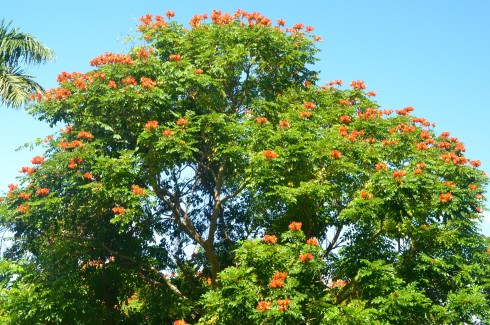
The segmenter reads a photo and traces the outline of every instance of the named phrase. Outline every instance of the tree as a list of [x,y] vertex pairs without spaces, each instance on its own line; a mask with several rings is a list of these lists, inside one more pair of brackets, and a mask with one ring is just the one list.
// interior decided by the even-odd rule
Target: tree
[[[487,321],[488,315],[488,245],[478,229],[486,175],[479,170],[480,161],[466,159],[464,145],[446,132],[436,135],[430,122],[412,115],[412,106],[394,111],[380,110],[363,81],[353,81],[347,90],[339,79],[317,87],[318,73],[310,69],[315,61],[317,36],[312,35],[313,27],[297,24],[285,29],[283,19],[274,24],[263,15],[239,11],[232,15],[214,11],[208,24],[205,14],[192,17],[189,29],[171,20],[174,12],[167,12],[167,17],[145,15],[139,28],[144,43],[125,54],[107,53],[90,61],[94,69],[86,73],[60,73],[58,88],[34,95],[30,113],[51,125],[64,123],[68,126],[38,143],[46,148],[46,155],[33,157],[31,166],[23,166],[20,185],[11,185],[2,206],[2,222],[16,234],[7,255],[1,311],[14,322],[96,323],[200,323],[204,324],[251,323],[411,323]],[[25,302],[38,295],[42,303],[34,306]],[[28,289],[31,294],[17,298],[16,293]]]
[[38,83],[34,81],[32,76],[27,75],[22,65],[41,64],[54,58],[54,52],[36,39],[32,35],[21,32],[19,29],[10,27],[11,24],[3,20],[0,23],[0,102],[8,106],[18,107],[24,103],[33,92],[40,92],[44,90]]

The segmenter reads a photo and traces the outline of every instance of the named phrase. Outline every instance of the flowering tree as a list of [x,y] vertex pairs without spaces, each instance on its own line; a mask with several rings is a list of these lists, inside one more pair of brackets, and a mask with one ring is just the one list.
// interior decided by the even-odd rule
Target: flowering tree
[[[213,10],[210,23],[205,14],[192,17],[189,29],[171,20],[175,13],[167,11],[167,17],[146,15],[138,28],[145,43],[126,54],[107,53],[90,61],[94,69],[86,73],[60,73],[58,88],[32,95],[31,114],[51,125],[66,124],[61,131],[38,142],[47,150],[21,169],[20,185],[11,185],[1,208],[2,221],[16,236],[6,256],[11,262],[3,265],[4,285],[0,314],[11,322],[100,323],[237,323],[321,323],[331,321],[340,323],[461,322],[487,318],[488,303],[487,246],[478,228],[486,176],[478,168],[481,162],[464,157],[465,146],[447,132],[436,135],[430,122],[412,115],[413,107],[381,111],[363,81],[353,81],[346,90],[339,79],[317,87],[317,73],[310,69],[317,51],[312,27],[296,24],[286,29],[283,19],[274,24],[261,14],[238,11],[232,15]],[[247,239],[263,236],[262,243]]]

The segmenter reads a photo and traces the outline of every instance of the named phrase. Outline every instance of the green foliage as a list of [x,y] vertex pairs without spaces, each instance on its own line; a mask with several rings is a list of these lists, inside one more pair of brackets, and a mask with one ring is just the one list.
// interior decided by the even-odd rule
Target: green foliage
[[[343,89],[341,80],[317,86],[317,73],[312,69],[317,51],[311,29],[299,24],[285,30],[261,15],[238,12],[233,16],[215,11],[209,24],[196,15],[191,21],[191,28],[150,15],[141,18],[142,43],[126,54],[107,53],[91,61],[94,69],[86,73],[60,73],[58,88],[36,94],[28,112],[51,125],[67,124],[62,130],[36,143],[45,148],[45,156],[32,158],[32,165],[22,167],[18,186],[12,184],[0,207],[1,224],[15,235],[5,257],[0,313],[6,323],[161,324],[179,320],[204,324],[250,323],[299,324],[412,324],[487,321],[489,287],[487,242],[477,229],[487,177],[478,168],[480,162],[464,157],[464,145],[448,133],[436,135],[430,122],[411,115],[411,106],[395,111],[381,110],[362,81],[352,81],[350,89]],[[276,245],[270,234],[282,233],[281,242]]]

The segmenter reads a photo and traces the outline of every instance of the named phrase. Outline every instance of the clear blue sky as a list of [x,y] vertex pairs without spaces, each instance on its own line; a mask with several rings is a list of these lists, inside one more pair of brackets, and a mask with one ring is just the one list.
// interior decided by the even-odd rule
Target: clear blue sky
[[[333,0],[303,1],[280,0],[216,1],[193,0],[169,1],[145,0],[138,1],[102,0],[69,1],[65,0],[18,0],[1,3],[0,18],[14,21],[14,26],[35,36],[55,51],[57,55],[56,61],[30,71],[45,88],[56,87],[56,77],[60,71],[86,71],[90,69],[89,60],[107,51],[120,52],[129,47],[121,42],[128,35],[134,35],[138,18],[147,13],[162,14],[167,10],[176,11],[176,20],[187,23],[195,13],[211,12],[212,8],[233,12],[238,8],[248,11],[258,11],[275,20],[283,17],[289,25],[300,22],[315,27],[315,33],[323,37],[317,65],[322,81],[341,79],[348,83],[353,80],[365,80],[369,90],[378,91],[377,99],[384,109],[394,109],[412,106],[416,108],[414,114],[437,123],[436,132],[448,131],[466,144],[468,158],[482,160],[482,169],[490,175],[490,124],[489,84],[490,68],[490,18],[490,0],[412,0],[408,1],[370,0]],[[14,150],[21,145],[52,133],[46,125],[36,121],[22,111],[14,111],[0,106],[0,191],[6,190],[7,184],[14,182],[21,166],[29,164],[29,160],[37,153],[26,150],[20,152]],[[485,211],[486,219],[482,227],[485,235],[490,235],[490,213]]]

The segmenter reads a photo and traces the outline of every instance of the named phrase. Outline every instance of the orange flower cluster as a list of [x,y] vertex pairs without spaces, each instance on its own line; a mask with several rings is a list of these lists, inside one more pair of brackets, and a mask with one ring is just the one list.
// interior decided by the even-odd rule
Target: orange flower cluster
[[173,325],[186,325],[188,324],[184,321],[186,320],[177,320],[175,321],[174,321]]
[[414,125],[410,125],[410,126],[403,123],[400,124],[396,126],[396,130],[406,133],[415,132],[416,128]]
[[29,200],[31,198],[31,194],[30,193],[22,192],[20,193],[19,194],[19,198],[26,200]]
[[137,185],[133,184],[131,187],[132,190],[135,195],[144,196],[145,194],[145,190]]
[[342,80],[332,80],[334,81],[330,81],[325,84],[326,87],[330,87],[335,85],[342,86],[343,82]]
[[430,126],[430,122],[428,121],[424,118],[420,118],[412,117],[414,118],[410,118],[410,122],[416,124],[414,123],[418,123],[422,125],[422,126],[426,126],[426,127]]
[[415,168],[414,173],[415,175],[422,174],[423,170],[424,168],[425,170],[425,163],[423,162],[421,162],[416,164],[416,170]]
[[287,299],[277,300],[276,302],[279,307],[278,310],[282,312],[286,311],[288,307],[290,304],[290,299],[286,298]]
[[[249,13],[239,9],[234,13],[234,17],[238,18],[247,19],[248,23],[248,26],[259,25],[266,26],[270,26],[273,22],[268,18],[258,12],[255,12]],[[279,20],[278,23],[279,25]]]
[[70,158],[69,163],[67,167],[70,169],[74,169],[78,166],[77,165],[74,158]]
[[402,170],[397,170],[393,172],[392,177],[396,179],[397,178],[401,178],[406,176],[406,171]]
[[76,88],[82,90],[86,90],[88,89],[87,85],[83,80],[79,79],[75,80],[74,84]]
[[172,130],[168,129],[167,129],[163,131],[162,134],[165,137],[170,137],[174,135],[174,132]]
[[441,133],[440,136],[442,138],[448,138],[450,134],[450,132],[446,131],[445,131]]
[[396,110],[396,113],[399,115],[407,115],[411,112],[414,111],[414,108],[410,106],[399,110]]
[[31,206],[27,205],[20,204],[17,209],[18,212],[26,214],[29,211],[30,207]]
[[191,19],[189,23],[192,28],[198,28],[203,20],[204,20],[208,18],[208,15],[206,14],[201,15],[195,14]]
[[310,238],[306,241],[307,246],[308,245],[317,246],[319,245],[318,239],[314,237]]
[[36,191],[36,195],[43,196],[47,196],[50,192],[51,191],[47,188],[38,188]]
[[398,144],[398,140],[394,139],[396,140],[391,140],[383,139],[381,142],[383,146],[393,146]]
[[158,121],[154,120],[152,120],[148,121],[145,125],[145,129],[151,131],[151,130],[159,128],[158,127]]
[[352,81],[350,84],[351,87],[355,90],[357,90],[366,89],[366,85],[365,85],[364,81],[359,80],[357,81]]
[[116,89],[117,87],[117,85],[115,81],[111,80],[108,82],[108,87],[112,89]]
[[340,151],[336,150],[331,150],[330,152],[330,156],[335,159],[340,159],[342,157],[342,153]]
[[112,208],[113,213],[117,215],[117,214],[121,215],[125,213],[125,208],[121,207],[122,206],[119,206]]
[[340,105],[344,105],[348,106],[352,105],[352,102],[349,100],[344,100],[342,98],[339,102]]
[[258,310],[264,312],[269,309],[272,303],[267,301],[259,301],[256,308]]
[[297,231],[301,230],[302,224],[301,222],[294,222],[294,221],[290,223],[288,227],[290,230]]
[[280,130],[281,129],[286,128],[290,128],[291,126],[289,122],[285,120],[281,120],[279,123]]
[[360,119],[364,119],[366,120],[378,118],[384,113],[376,109],[369,107],[364,110],[364,112],[358,111],[357,114]]
[[147,59],[153,53],[153,49],[152,48],[148,49],[144,47],[137,50],[136,55],[138,59]]
[[39,165],[44,163],[45,158],[41,156],[36,156],[32,158],[31,161],[32,164],[39,164]]
[[193,73],[196,74],[202,74],[203,72],[203,70],[201,69],[195,69]]
[[93,179],[93,175],[91,173],[87,172],[85,172],[83,176],[86,180],[91,180]]
[[323,40],[321,36],[315,36],[314,35],[313,40],[317,42],[321,42]]
[[384,162],[380,162],[375,165],[376,170],[382,170],[387,168],[387,164]]
[[479,160],[472,160],[471,162],[470,160],[470,165],[472,165],[474,167],[480,167],[481,165],[481,161]]
[[273,279],[270,282],[269,287],[272,288],[280,288],[284,286],[284,282],[287,276],[287,272],[277,272],[273,275]]
[[183,118],[179,118],[176,122],[177,125],[180,126],[184,126],[188,124],[189,122],[188,120]]
[[374,197],[373,193],[368,192],[364,190],[362,190],[361,193],[361,198],[366,199],[370,199]]
[[268,120],[266,117],[257,117],[256,119],[256,123],[259,124],[266,124]]
[[263,153],[264,157],[267,159],[273,159],[278,158],[278,154],[274,151],[270,150],[265,150]]
[[439,148],[442,149],[449,149],[451,148],[451,144],[449,142],[443,141],[444,142],[439,142],[438,145]]
[[175,12],[173,11],[168,10],[166,13],[167,18],[170,19],[175,16]]
[[11,192],[15,191],[18,187],[18,185],[14,184],[8,184],[9,192]]
[[440,194],[440,200],[443,204],[444,203],[452,201],[453,197],[451,193],[449,191],[448,193],[444,193]]
[[273,235],[264,235],[263,240],[264,243],[267,243],[276,244],[278,239],[277,236]]
[[71,91],[67,89],[63,88],[56,88],[45,91],[44,98],[43,98],[46,102],[52,99],[64,101],[71,95]]
[[303,105],[305,109],[312,110],[316,107],[316,104],[312,102],[308,101],[303,103],[305,104]]
[[157,84],[157,82],[152,80],[151,78],[143,77],[141,77],[140,82],[143,87],[143,88],[148,89],[153,89]]
[[131,65],[133,64],[133,60],[129,54],[116,54],[111,52],[107,52],[102,55],[91,60],[90,63],[91,66],[100,66],[108,64],[114,64],[118,63],[126,65]]
[[223,15],[221,10],[213,10],[212,14],[211,15],[212,22],[217,24],[220,25],[227,25],[231,23],[234,19],[233,16],[228,13],[224,13]]
[[452,162],[457,165],[462,165],[466,163],[467,163],[467,161],[466,157],[462,156],[458,156],[456,153],[452,152],[448,152],[443,154],[442,154],[438,157],[448,163],[451,162]]
[[367,96],[372,97],[374,97],[378,94],[374,91],[369,91],[368,93],[367,91]]
[[181,58],[180,54],[170,54],[169,57],[169,61],[173,61],[177,62],[181,60]]
[[364,131],[361,131],[353,130],[350,134],[346,135],[346,138],[351,141],[354,142],[358,140],[356,139],[360,136],[361,137],[365,135]]
[[469,187],[469,189],[473,191],[477,189],[477,185],[475,184],[470,184]]
[[38,101],[41,100],[42,96],[42,94],[40,93],[32,93],[34,94],[30,94],[29,97],[30,100],[34,100]]
[[20,171],[19,169],[19,172],[23,173],[27,173],[25,174],[30,175],[36,171],[36,169],[32,167],[22,167]]
[[448,181],[444,181],[444,185],[448,187],[454,187],[452,188],[456,187],[456,184],[452,183],[454,182]]
[[301,254],[299,255],[299,259],[301,262],[305,262],[310,261],[314,259],[314,257],[311,253],[307,253],[305,254]]
[[77,135],[77,138],[80,139],[84,139],[89,140],[93,139],[93,136],[91,132],[84,131],[80,131]]
[[327,287],[331,289],[338,287],[344,287],[346,285],[346,281],[345,281],[341,279],[338,279],[340,280],[332,281]]
[[466,150],[464,144],[460,142],[456,143],[456,144],[454,148],[455,151],[465,152]]
[[351,117],[347,115],[343,115],[342,117],[341,115],[339,119],[341,123],[350,123],[351,121]]
[[308,111],[303,111],[300,113],[300,117],[303,118],[307,118],[311,117],[312,113]]
[[84,145],[81,141],[77,140],[74,140],[68,143],[64,137],[60,142],[59,145],[60,148],[65,150],[68,149],[72,149],[78,147],[83,147]]
[[137,85],[137,83],[136,79],[130,76],[127,77],[121,80],[124,85]]

